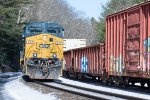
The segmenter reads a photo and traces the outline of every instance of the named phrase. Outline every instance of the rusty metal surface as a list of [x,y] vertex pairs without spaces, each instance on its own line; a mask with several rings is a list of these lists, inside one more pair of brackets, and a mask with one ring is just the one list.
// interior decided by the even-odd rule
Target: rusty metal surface
[[106,46],[105,50],[106,54],[106,60],[105,62],[108,73],[118,75],[123,75],[128,76],[133,74],[130,73],[136,73],[135,77],[150,77],[150,1],[143,3],[124,10],[111,15],[107,16],[106,21]]
[[64,70],[69,71],[79,72],[92,74],[93,75],[98,75],[102,74],[102,70],[103,70],[105,66],[104,55],[105,57],[104,52],[105,52],[104,48],[105,48],[104,44],[100,44],[98,45],[92,46],[81,48],[71,50],[64,52],[65,65]]

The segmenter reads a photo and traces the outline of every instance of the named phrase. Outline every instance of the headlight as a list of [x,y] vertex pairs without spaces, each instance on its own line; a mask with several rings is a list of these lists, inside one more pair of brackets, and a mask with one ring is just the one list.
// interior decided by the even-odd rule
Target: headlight
[[55,54],[53,54],[53,57],[56,58],[58,56]]
[[37,57],[37,53],[33,53],[33,57]]
[[43,40],[46,41],[47,37],[48,36],[43,36]]

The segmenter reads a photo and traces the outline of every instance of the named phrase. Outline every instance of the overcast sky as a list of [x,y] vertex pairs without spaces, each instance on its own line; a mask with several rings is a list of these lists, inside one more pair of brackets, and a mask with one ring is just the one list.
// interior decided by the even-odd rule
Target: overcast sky
[[91,17],[89,18],[94,17],[96,19],[98,19],[99,16],[102,11],[101,5],[104,4],[105,5],[108,0],[66,0],[72,7],[76,9],[76,11],[80,11],[84,14],[80,14],[84,17]]

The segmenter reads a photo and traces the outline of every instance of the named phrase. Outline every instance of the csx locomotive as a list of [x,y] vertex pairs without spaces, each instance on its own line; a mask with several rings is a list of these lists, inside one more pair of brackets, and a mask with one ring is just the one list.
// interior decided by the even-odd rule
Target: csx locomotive
[[25,74],[25,75],[30,77],[32,79],[54,79],[58,78],[59,75],[61,75],[62,66],[63,58],[63,45],[64,29],[63,27],[56,23],[44,22],[33,22],[35,23],[31,23],[27,24],[24,28],[24,31],[22,35],[23,41],[23,49],[21,52],[20,61],[20,65],[22,70]]

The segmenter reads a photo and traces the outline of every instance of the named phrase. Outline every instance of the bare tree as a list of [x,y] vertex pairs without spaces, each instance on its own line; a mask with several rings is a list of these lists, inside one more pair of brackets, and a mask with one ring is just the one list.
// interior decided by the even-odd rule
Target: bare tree
[[37,1],[34,5],[33,9],[32,10],[32,14],[33,14],[31,18],[30,17],[30,21],[43,21],[56,22],[62,25],[65,29],[65,38],[75,38],[80,39],[78,38],[83,38],[87,39],[87,44],[90,45],[94,41],[96,34],[94,30],[93,29],[90,19],[86,19],[81,17],[80,14],[80,12],[75,12],[75,9],[70,6],[69,5],[66,1],[62,0],[37,0]]

